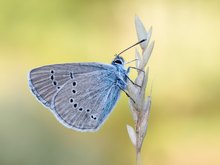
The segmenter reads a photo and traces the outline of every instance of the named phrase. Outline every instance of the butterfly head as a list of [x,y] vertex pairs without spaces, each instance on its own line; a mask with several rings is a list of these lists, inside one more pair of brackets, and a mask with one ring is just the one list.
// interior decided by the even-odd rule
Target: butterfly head
[[120,65],[124,66],[125,63],[124,60],[120,55],[131,48],[147,40],[148,39],[142,39],[142,40],[127,48],[122,51],[118,54],[115,55],[115,59],[113,60],[112,65],[118,65],[116,66]]
[[125,63],[123,58],[121,56],[117,55],[116,56],[112,62],[112,65],[124,65],[124,63]]

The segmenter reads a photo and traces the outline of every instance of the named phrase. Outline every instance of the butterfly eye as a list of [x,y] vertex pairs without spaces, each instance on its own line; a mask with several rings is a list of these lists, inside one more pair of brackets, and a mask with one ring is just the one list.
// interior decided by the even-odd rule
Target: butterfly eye
[[118,64],[122,64],[122,61],[120,60],[115,60],[115,63]]

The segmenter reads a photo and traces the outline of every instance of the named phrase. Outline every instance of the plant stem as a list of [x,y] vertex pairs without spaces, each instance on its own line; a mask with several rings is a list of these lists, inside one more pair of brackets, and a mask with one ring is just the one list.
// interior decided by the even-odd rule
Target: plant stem
[[[135,130],[136,132],[136,165],[141,165],[141,155],[142,141],[140,129],[140,124],[141,120],[140,119],[141,117],[139,116],[137,121]],[[139,114],[140,116],[140,113]]]
[[137,148],[136,151],[136,165],[141,165],[141,153]]

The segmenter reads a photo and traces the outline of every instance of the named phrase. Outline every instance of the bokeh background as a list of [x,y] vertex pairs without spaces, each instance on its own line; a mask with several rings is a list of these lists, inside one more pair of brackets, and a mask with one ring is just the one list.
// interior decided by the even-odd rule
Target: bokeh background
[[[155,40],[155,47],[149,63],[150,69],[150,78],[149,85],[153,84],[153,99],[147,136],[143,145],[142,156],[143,165],[220,165],[220,74],[220,18],[220,1],[216,0],[207,1],[203,0],[188,1],[158,0],[125,0],[46,0],[0,0],[0,165],[7,165],[88,165],[135,165],[135,151],[127,135],[126,124],[134,125],[128,106],[128,98],[123,94],[114,111],[100,130],[95,133],[81,133],[65,128],[54,118],[52,114],[35,99],[29,90],[27,76],[29,69],[48,64],[71,62],[97,62],[110,63],[116,53],[129,46],[137,41],[134,23],[135,14],[139,16],[147,29],[153,26],[152,40]],[[134,48],[123,55],[127,61],[134,59]],[[134,77],[135,73],[130,74]]]

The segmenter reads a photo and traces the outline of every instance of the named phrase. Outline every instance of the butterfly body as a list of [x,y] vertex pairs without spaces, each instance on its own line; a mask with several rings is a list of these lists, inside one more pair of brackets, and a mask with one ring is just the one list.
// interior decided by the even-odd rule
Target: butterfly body
[[102,125],[109,115],[119,98],[121,90],[125,90],[127,87],[127,83],[128,71],[124,67],[124,59],[117,55],[111,64],[91,63],[76,63],[62,64],[48,65],[31,70],[29,74],[29,85],[33,93],[41,103],[51,110],[58,120],[64,125],[69,128],[80,131],[96,131]]

